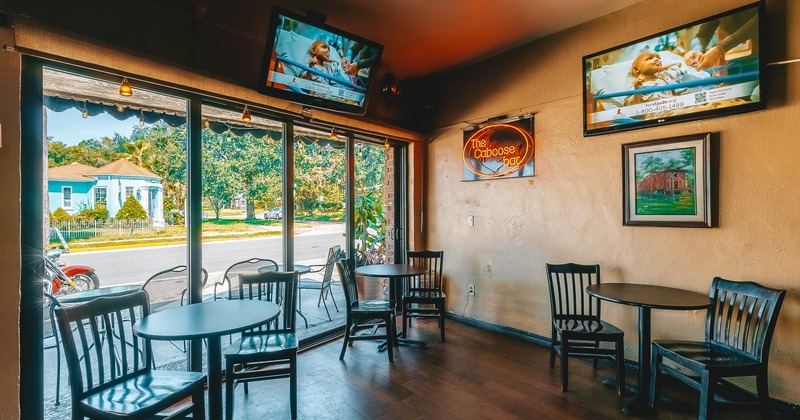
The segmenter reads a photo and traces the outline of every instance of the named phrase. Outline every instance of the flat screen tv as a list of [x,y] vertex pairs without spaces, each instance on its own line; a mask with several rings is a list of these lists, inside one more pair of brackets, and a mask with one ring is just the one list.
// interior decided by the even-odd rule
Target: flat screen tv
[[762,1],[583,57],[584,91],[584,136],[588,136],[657,125],[757,110],[765,107],[763,81],[764,63],[759,54],[765,15]]
[[366,109],[370,84],[375,79],[383,49],[382,45],[318,22],[311,18],[296,14],[275,6],[272,12],[262,70],[258,88],[261,93],[314,107],[364,115]]

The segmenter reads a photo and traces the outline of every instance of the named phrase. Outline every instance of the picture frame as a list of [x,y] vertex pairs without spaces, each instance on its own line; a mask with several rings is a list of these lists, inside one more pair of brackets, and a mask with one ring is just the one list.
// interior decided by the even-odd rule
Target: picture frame
[[624,144],[622,146],[623,172],[623,226],[650,226],[712,228],[712,185],[711,132],[682,136]]

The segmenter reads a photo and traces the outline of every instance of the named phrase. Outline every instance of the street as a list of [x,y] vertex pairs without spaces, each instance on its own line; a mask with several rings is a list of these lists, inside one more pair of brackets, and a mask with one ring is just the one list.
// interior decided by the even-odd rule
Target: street
[[[100,287],[121,284],[142,283],[159,271],[186,264],[186,245],[169,245],[154,247],[142,247],[114,250],[81,252],[62,255],[61,260],[68,265],[86,265],[93,268],[100,279]],[[209,273],[208,287],[221,280],[226,269],[234,263],[256,257],[273,259],[281,264],[283,256],[281,236],[221,241],[204,243],[202,256],[203,266]],[[318,224],[311,231],[295,235],[295,262],[302,264],[324,264],[329,247],[337,244],[344,246],[344,224],[340,223]]]

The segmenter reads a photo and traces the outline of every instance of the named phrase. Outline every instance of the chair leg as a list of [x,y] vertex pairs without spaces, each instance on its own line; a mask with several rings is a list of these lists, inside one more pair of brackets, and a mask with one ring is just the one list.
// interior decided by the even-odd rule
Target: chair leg
[[323,299],[322,302],[326,311],[326,313],[328,317],[329,321],[332,321],[332,319],[331,317],[325,301],[325,299]]
[[445,317],[444,304],[442,303],[439,307],[439,323],[441,340],[442,344],[445,340]]
[[552,329],[551,339],[550,352],[550,367],[553,368],[555,363],[555,348],[557,344],[556,337],[556,333],[555,329]]
[[[594,358],[593,361],[593,368],[595,371],[598,367],[599,360],[598,358]],[[597,348],[599,348],[599,341],[595,341],[594,343],[594,347]]]
[[387,345],[387,349],[388,357],[391,364],[393,361],[393,349],[396,344],[396,330],[395,321],[394,317],[390,316],[384,319],[386,323]]
[[403,307],[402,320],[403,325],[402,326],[402,333],[403,337],[407,337],[407,329],[409,328],[410,324],[410,317],[407,313],[407,308],[404,303]]
[[621,338],[615,345],[616,352],[617,370],[617,391],[620,396],[625,395],[625,374],[626,372],[624,354],[624,344]]
[[61,359],[60,354],[59,344],[60,343],[56,342],[56,351],[57,367],[56,390],[56,397],[54,405],[60,405],[60,374],[61,366],[60,368],[61,362],[60,364]]
[[225,402],[225,415],[226,420],[233,420],[233,396],[235,379],[234,378],[234,364],[226,360],[226,374],[225,385],[226,389]]
[[562,352],[561,356],[562,374],[562,391],[565,392],[568,390],[568,377],[569,353],[568,340],[562,337],[561,346]]
[[318,299],[317,307],[319,307],[321,302],[324,300],[323,297],[325,293],[325,289],[321,287],[320,292]]
[[352,321],[348,320],[346,324],[346,328],[344,333],[344,337],[343,344],[339,359],[343,360],[350,337],[352,325]]
[[335,308],[336,311],[339,312],[338,308],[338,304],[337,306],[334,296],[332,292],[329,293],[329,294],[334,304]]
[[663,361],[663,357],[658,350],[652,352],[651,362],[650,391],[648,397],[648,404],[651,408],[655,408],[660,398],[662,383],[663,385],[662,377],[659,376],[660,374],[659,364]]
[[205,412],[204,389],[203,387],[198,387],[198,388],[191,397],[193,406],[192,415],[192,419],[205,420]]
[[768,376],[766,371],[760,373],[756,376],[758,396],[760,408],[760,410],[764,419],[771,419],[772,417],[771,402],[769,397],[768,382]]
[[297,384],[298,380],[297,373],[297,357],[295,353],[290,359],[290,403],[291,417],[293,420],[297,418]]
[[701,372],[701,383],[698,419],[699,420],[713,419],[714,403],[714,394],[715,396],[717,378],[707,370]]

